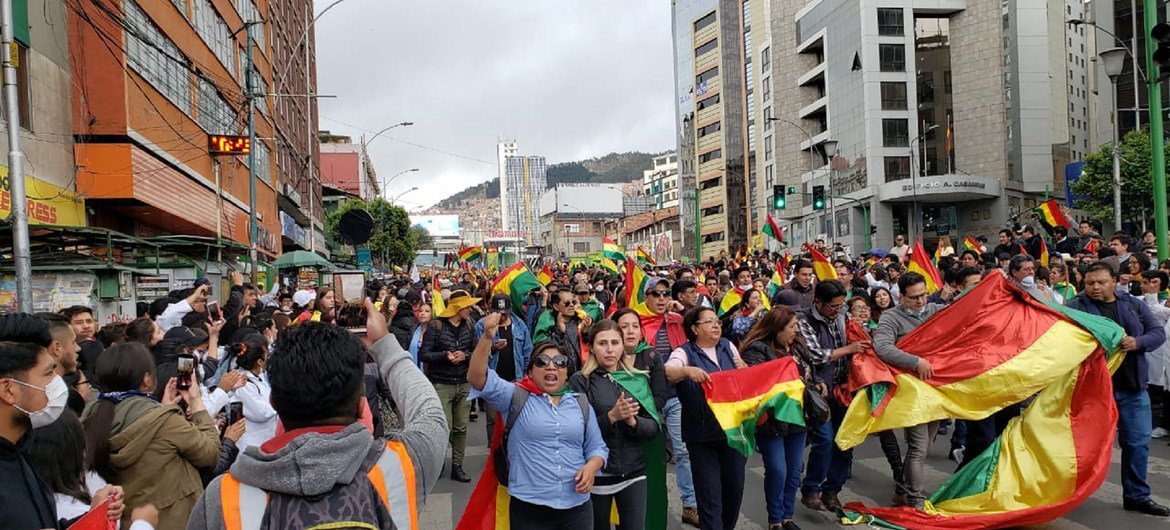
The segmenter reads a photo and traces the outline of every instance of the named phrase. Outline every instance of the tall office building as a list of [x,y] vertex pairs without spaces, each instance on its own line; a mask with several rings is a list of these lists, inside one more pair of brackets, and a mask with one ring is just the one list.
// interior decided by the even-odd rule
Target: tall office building
[[692,259],[697,259],[696,232],[697,223],[695,131],[693,126],[695,110],[695,78],[694,73],[693,22],[718,7],[717,0],[672,0],[672,30],[674,58],[676,123],[680,210],[681,224],[684,228],[682,238],[683,254]]
[[643,171],[642,193],[651,198],[656,209],[679,206],[680,199],[678,167],[678,156],[672,152],[653,159],[653,168]]
[[[1069,65],[1084,63],[1079,41],[1065,32],[1066,2],[1053,9],[1044,1],[946,0],[827,0],[807,3],[773,0],[769,7],[773,30],[769,47],[758,51],[773,103],[762,109],[764,186],[769,178],[793,191],[785,210],[775,212],[789,228],[792,244],[824,237],[855,248],[889,246],[896,234],[922,235],[929,246],[941,234],[990,234],[1048,194],[1063,197],[1063,171],[1055,171],[1061,162],[1085,151],[1084,85],[1067,86]],[[806,199],[816,185],[825,187],[827,203],[824,211],[814,211]]]
[[510,203],[510,191],[505,184],[507,181],[507,157],[518,155],[518,144],[514,141],[500,141],[497,145],[497,157],[498,177],[500,184],[501,212],[501,225],[505,231],[510,231],[519,230],[512,225],[515,223],[516,217],[507,213],[507,209],[503,206]]
[[[542,244],[539,235],[539,201],[547,186],[546,172],[547,168],[545,158],[540,156],[525,156],[512,154],[502,155],[503,163],[501,167],[503,174],[500,182],[501,198],[501,215],[506,231],[519,231],[519,236],[529,246]],[[516,153],[515,144],[511,143],[511,152]]]

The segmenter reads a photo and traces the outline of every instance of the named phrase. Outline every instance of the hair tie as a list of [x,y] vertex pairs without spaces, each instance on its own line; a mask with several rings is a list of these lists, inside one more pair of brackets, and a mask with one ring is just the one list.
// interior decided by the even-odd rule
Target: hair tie
[[246,354],[248,348],[246,343],[239,343],[241,349],[240,354],[241,355]]

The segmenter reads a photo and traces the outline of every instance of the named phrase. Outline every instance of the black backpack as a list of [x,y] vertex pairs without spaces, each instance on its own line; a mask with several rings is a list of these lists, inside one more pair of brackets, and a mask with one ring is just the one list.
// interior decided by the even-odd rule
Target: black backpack
[[[517,385],[514,390],[507,414],[507,419],[502,437],[499,446],[494,449],[493,464],[498,483],[504,486],[508,486],[509,474],[508,439],[520,412],[523,408],[531,394],[524,389]],[[588,421],[589,416],[588,412],[590,407],[586,396],[582,394],[576,394],[575,398],[580,406],[584,421]]]

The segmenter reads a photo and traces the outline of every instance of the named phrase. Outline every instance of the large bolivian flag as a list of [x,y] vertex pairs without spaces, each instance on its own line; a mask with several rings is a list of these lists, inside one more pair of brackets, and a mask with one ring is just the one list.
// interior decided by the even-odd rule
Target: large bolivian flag
[[776,360],[742,369],[722,371],[710,374],[710,384],[705,386],[706,401],[727,437],[729,446],[745,456],[750,456],[755,449],[755,427],[770,417],[785,422],[804,426],[803,407],[804,384],[794,360],[790,357],[784,357]]
[[980,420],[1007,406],[1037,395],[1021,416],[1011,421],[999,439],[987,450],[953,476],[930,498],[926,511],[903,508],[874,508],[851,502],[842,523],[882,522],[906,528],[957,529],[1000,528],[1044,523],[1059,518],[1089,497],[1107,477],[1117,415],[1110,375],[1124,356],[1116,350],[1125,332],[1111,321],[1059,306],[1049,306],[1027,295],[999,274],[994,274],[899,342],[898,348],[929,360],[936,375],[926,382],[908,373],[881,365],[871,351],[855,356],[851,378],[862,379],[837,436],[836,443],[844,449],[860,444],[868,434],[948,418]]

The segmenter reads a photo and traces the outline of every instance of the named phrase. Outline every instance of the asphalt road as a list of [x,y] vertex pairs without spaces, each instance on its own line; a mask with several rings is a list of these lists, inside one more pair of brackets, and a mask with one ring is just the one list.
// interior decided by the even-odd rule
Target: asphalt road
[[[1089,500],[1063,518],[1046,525],[1031,528],[1057,530],[1170,528],[1170,518],[1156,518],[1122,511],[1122,491],[1119,467],[1120,452],[1114,447],[1111,472],[1106,482]],[[470,424],[465,470],[473,479],[470,484],[457,483],[444,474],[429,496],[420,517],[420,527],[430,530],[451,530],[460,518],[476,481],[483,469],[487,453],[485,425],[482,415],[478,421]],[[892,493],[889,470],[875,436],[855,451],[852,477],[840,495],[841,502],[861,501],[871,505],[885,505]],[[748,460],[744,500],[737,530],[767,529],[767,516],[763,496],[763,463],[757,454]],[[1170,506],[1170,439],[1152,440],[1150,449],[1149,480],[1155,500]],[[950,435],[938,437],[927,462],[928,483],[932,491],[954,471],[955,463],[946,458]],[[843,528],[828,513],[808,510],[798,502],[794,520],[804,529]],[[672,496],[669,509],[672,529],[694,528],[680,523],[681,506],[675,491],[673,468],[669,467],[667,480]]]

